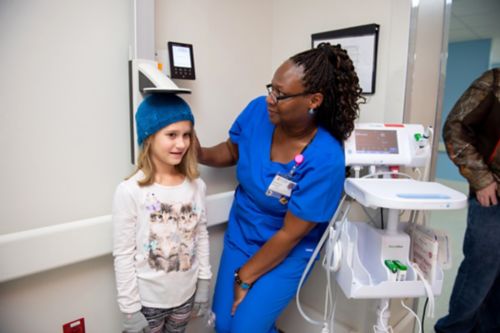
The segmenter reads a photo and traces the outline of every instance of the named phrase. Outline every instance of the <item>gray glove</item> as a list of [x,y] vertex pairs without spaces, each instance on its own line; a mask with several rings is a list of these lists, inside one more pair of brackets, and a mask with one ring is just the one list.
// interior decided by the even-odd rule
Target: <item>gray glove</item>
[[210,280],[206,279],[197,279],[197,285],[192,312],[192,317],[200,317],[206,314],[209,309],[209,302],[210,284]]
[[131,314],[123,314],[124,318],[123,319],[123,326],[124,328],[122,333],[150,333],[150,328],[146,319],[142,312],[139,311]]

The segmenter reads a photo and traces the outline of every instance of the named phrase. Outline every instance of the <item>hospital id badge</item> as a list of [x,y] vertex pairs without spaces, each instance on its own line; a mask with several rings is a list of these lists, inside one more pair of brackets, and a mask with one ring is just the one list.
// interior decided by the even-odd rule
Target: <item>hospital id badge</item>
[[276,174],[273,180],[269,186],[266,192],[266,196],[271,196],[279,198],[286,197],[290,197],[293,189],[296,185],[296,183],[289,179],[284,175]]

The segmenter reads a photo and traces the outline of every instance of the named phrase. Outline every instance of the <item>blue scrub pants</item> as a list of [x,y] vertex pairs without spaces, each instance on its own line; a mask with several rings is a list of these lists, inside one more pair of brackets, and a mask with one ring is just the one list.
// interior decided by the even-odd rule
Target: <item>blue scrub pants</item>
[[281,263],[256,281],[236,310],[234,317],[230,314],[233,301],[234,271],[248,261],[250,257],[242,252],[234,246],[225,241],[216,284],[213,303],[213,310],[216,316],[216,333],[276,333],[275,321],[295,295],[302,274],[308,262],[307,258],[288,257]]
[[449,314],[438,321],[435,326],[435,332],[440,333],[464,333],[469,332],[492,333],[500,332],[500,204],[489,207],[482,207],[474,197],[469,199],[467,226],[463,245],[464,259],[459,268],[450,300],[449,309]]

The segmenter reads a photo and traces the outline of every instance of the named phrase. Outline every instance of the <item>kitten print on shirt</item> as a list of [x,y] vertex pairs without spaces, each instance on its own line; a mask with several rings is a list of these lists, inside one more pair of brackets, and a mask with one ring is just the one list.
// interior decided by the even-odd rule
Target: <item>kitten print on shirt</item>
[[166,272],[179,271],[187,271],[191,268],[195,258],[195,249],[196,227],[199,220],[200,213],[195,204],[191,202],[183,203],[179,202],[175,203],[164,203],[159,201],[154,193],[148,193],[146,197],[146,208],[149,213],[149,236],[144,245],[144,249],[148,255],[148,262],[150,267],[158,271],[162,270]]

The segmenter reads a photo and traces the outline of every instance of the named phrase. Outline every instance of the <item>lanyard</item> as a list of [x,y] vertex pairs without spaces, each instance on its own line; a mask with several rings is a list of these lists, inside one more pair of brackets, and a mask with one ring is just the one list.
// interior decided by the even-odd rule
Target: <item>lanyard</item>
[[[293,177],[294,174],[296,169],[299,165],[303,163],[304,159],[304,157],[301,152],[294,157],[294,159],[295,163],[290,171],[288,175],[291,177]],[[303,149],[304,150],[306,150],[304,149],[308,147],[307,146]]]
[[298,166],[303,163],[304,159],[304,154],[303,156],[304,151],[308,148],[315,136],[314,134],[309,141],[303,148],[300,152],[299,154],[295,155],[294,159],[295,163],[288,175],[292,178]]

